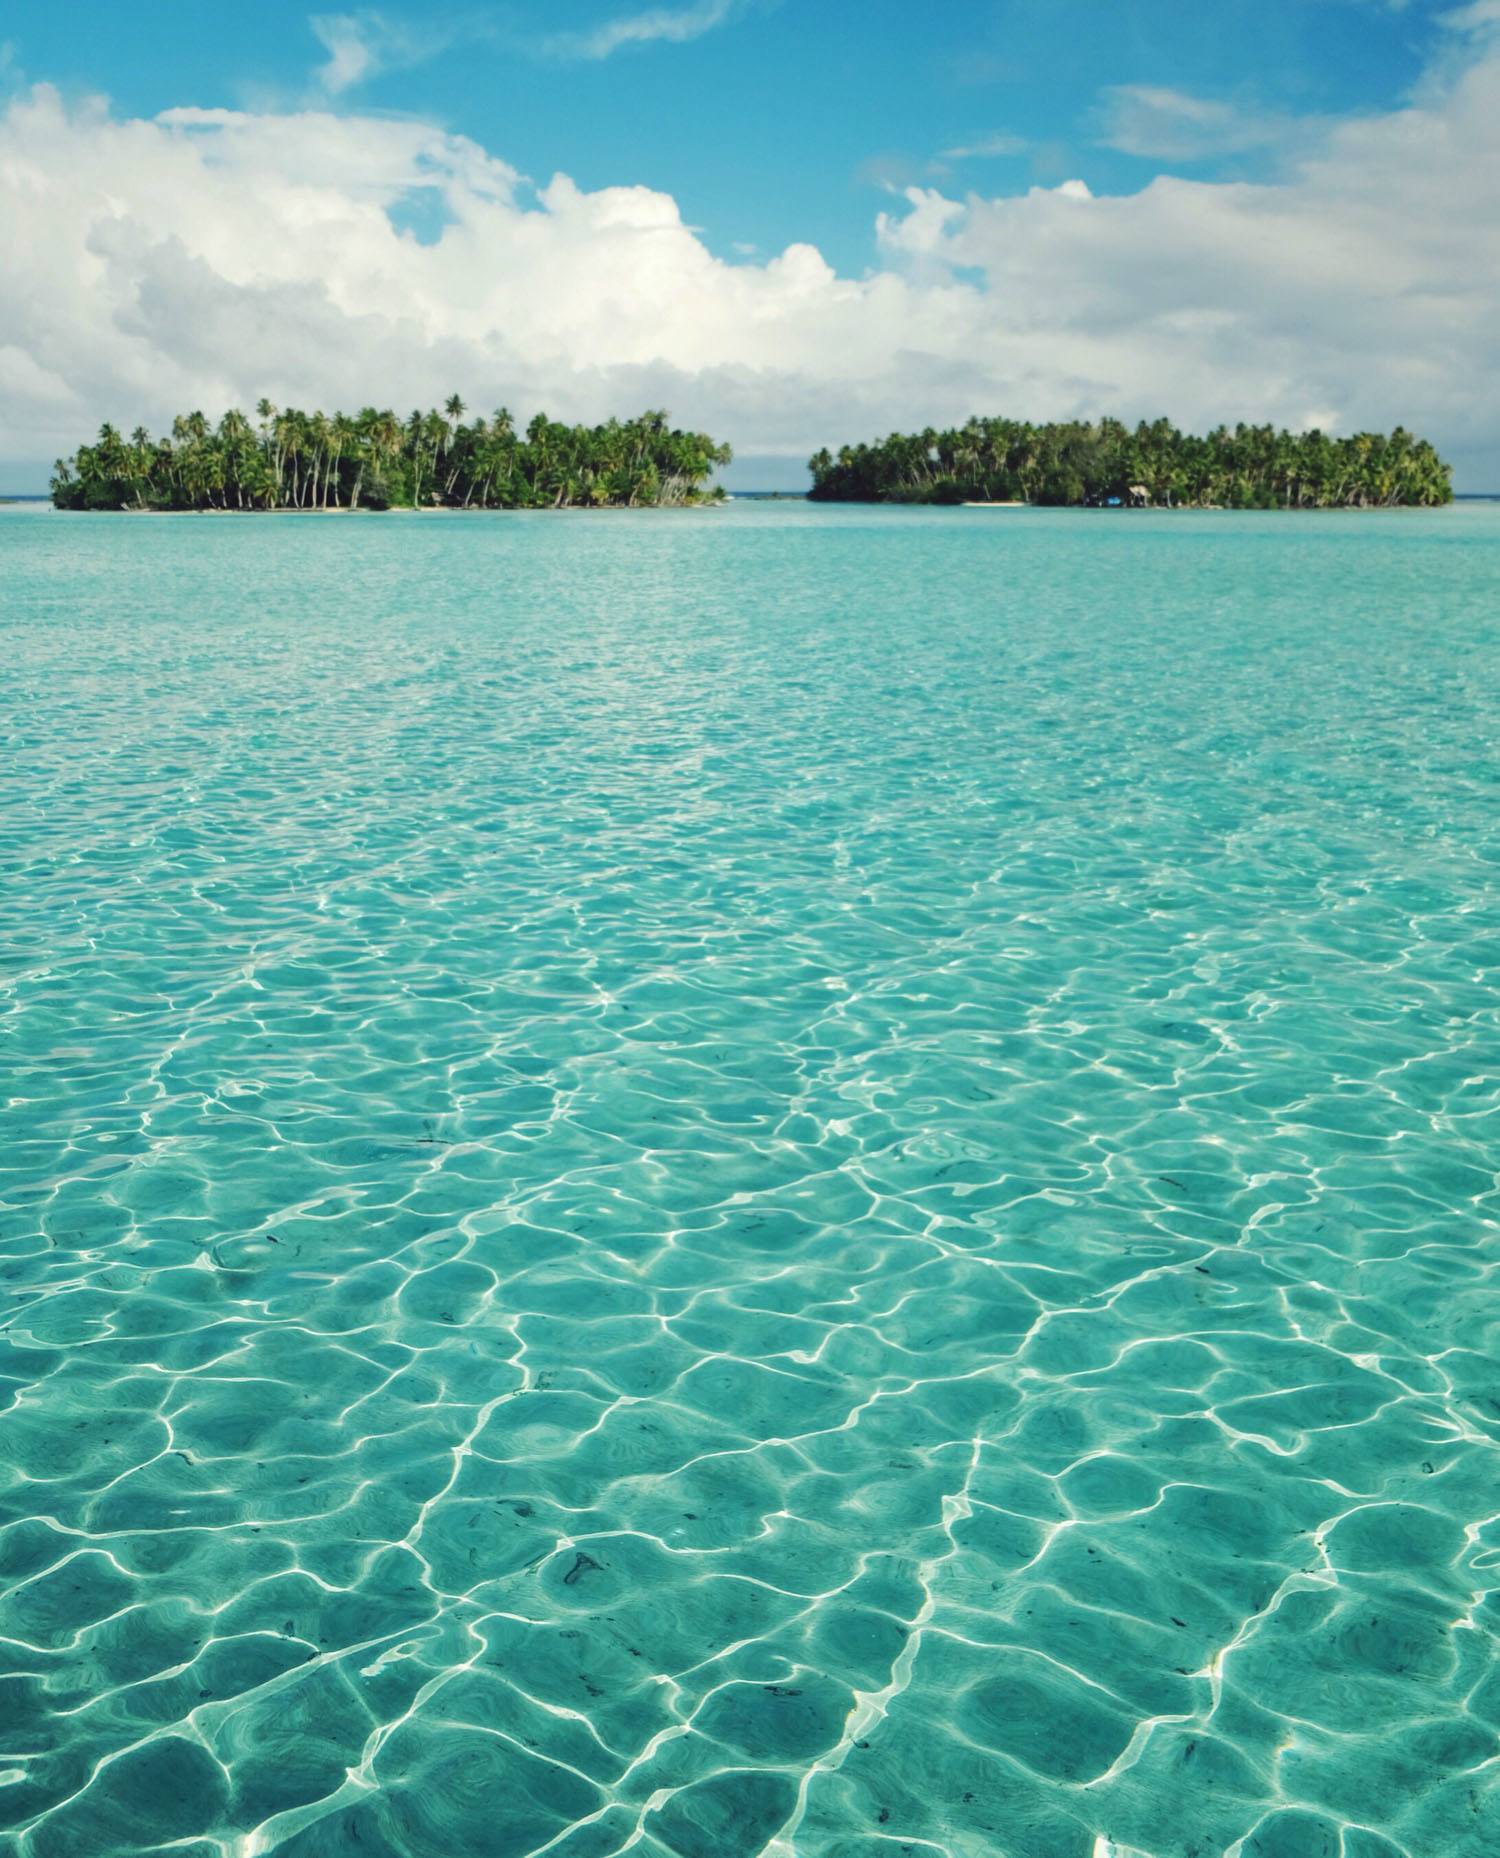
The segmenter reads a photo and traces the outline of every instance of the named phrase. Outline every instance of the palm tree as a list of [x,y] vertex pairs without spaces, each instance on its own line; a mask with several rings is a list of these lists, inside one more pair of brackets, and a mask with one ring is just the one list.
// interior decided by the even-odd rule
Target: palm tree
[[321,466],[323,479],[323,494],[326,499],[326,478],[331,434],[327,417],[320,410],[309,417],[306,429],[308,446],[311,456],[311,467],[309,485],[309,507],[319,507],[319,478]]

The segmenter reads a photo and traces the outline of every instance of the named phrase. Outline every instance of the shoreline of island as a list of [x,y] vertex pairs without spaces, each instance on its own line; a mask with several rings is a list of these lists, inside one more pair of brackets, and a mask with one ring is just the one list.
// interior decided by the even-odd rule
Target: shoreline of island
[[[218,506],[149,507],[123,506],[77,512],[54,505],[56,513],[106,514],[132,518],[205,517],[251,518],[273,516],[302,518],[391,516],[425,518],[441,516],[477,517],[511,515],[561,516],[582,514],[619,515],[630,511],[697,512],[720,510],[737,500],[731,492],[718,496],[708,495],[697,500],[654,504],[634,504],[488,505],[457,506],[438,503],[425,506],[362,504],[356,508],[332,505],[320,507],[264,505],[225,508]],[[50,497],[23,500],[50,506]]]

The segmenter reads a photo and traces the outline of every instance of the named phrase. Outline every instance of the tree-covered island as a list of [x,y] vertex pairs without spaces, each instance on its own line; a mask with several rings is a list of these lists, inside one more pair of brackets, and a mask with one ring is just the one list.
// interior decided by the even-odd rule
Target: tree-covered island
[[1130,427],[1117,420],[1036,424],[999,418],[972,418],[962,428],[893,435],[879,442],[819,451],[809,462],[814,500],[919,503],[1007,502],[1080,507],[1214,507],[1240,509],[1384,508],[1443,504],[1452,500],[1451,470],[1430,444],[1398,427],[1389,433],[1334,438],[1316,430],[1295,434],[1268,426],[1220,427],[1202,437],[1183,433],[1165,419]]
[[525,508],[680,506],[722,499],[723,490],[705,488],[715,468],[731,462],[731,449],[702,434],[673,429],[658,410],[592,427],[560,424],[538,414],[520,435],[506,409],[466,421],[463,401],[455,393],[440,411],[414,412],[406,419],[369,406],[355,415],[280,410],[263,398],[255,422],[233,409],[213,424],[199,411],[175,418],[170,437],[155,438],[140,426],[127,437],[106,423],[94,444],[57,463],[51,485],[52,500],[59,509],[96,511],[145,510],[343,510],[403,508]]

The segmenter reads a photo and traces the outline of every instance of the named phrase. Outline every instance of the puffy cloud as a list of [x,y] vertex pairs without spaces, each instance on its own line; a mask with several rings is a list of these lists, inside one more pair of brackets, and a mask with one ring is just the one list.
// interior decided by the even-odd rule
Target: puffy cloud
[[[669,196],[638,186],[585,191],[561,175],[538,190],[476,143],[418,122],[309,111],[279,116],[179,108],[155,120],[117,120],[100,104],[70,109],[41,87],[0,112],[0,232],[12,260],[0,270],[0,421],[7,483],[38,485],[49,461],[109,418],[126,426],[269,395],[280,404],[429,403],[457,388],[471,404],[586,419],[658,404],[754,453],[801,458],[819,444],[986,410],[1049,417],[1110,411],[1203,424],[1242,416],[1347,427],[1405,422],[1450,448],[1478,484],[1500,457],[1500,46],[1469,35],[1464,61],[1433,76],[1407,108],[1334,127],[1275,184],[1213,184],[1163,176],[1132,196],[1094,196],[1080,180],[1001,199],[911,187],[877,222],[878,265],[860,278],[838,275],[810,245],[734,262],[715,255]],[[437,234],[424,242],[403,228],[415,218]]]

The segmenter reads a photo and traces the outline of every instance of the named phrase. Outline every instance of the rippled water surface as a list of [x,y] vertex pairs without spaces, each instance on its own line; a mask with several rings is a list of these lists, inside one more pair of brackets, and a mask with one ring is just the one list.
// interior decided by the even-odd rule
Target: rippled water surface
[[3,884],[0,1419],[0,1851],[18,1858],[752,1858],[1489,1858],[1500,1849],[1496,1245],[1500,510],[1325,518],[887,512],[745,505],[703,515],[266,519],[0,517],[0,880]]

